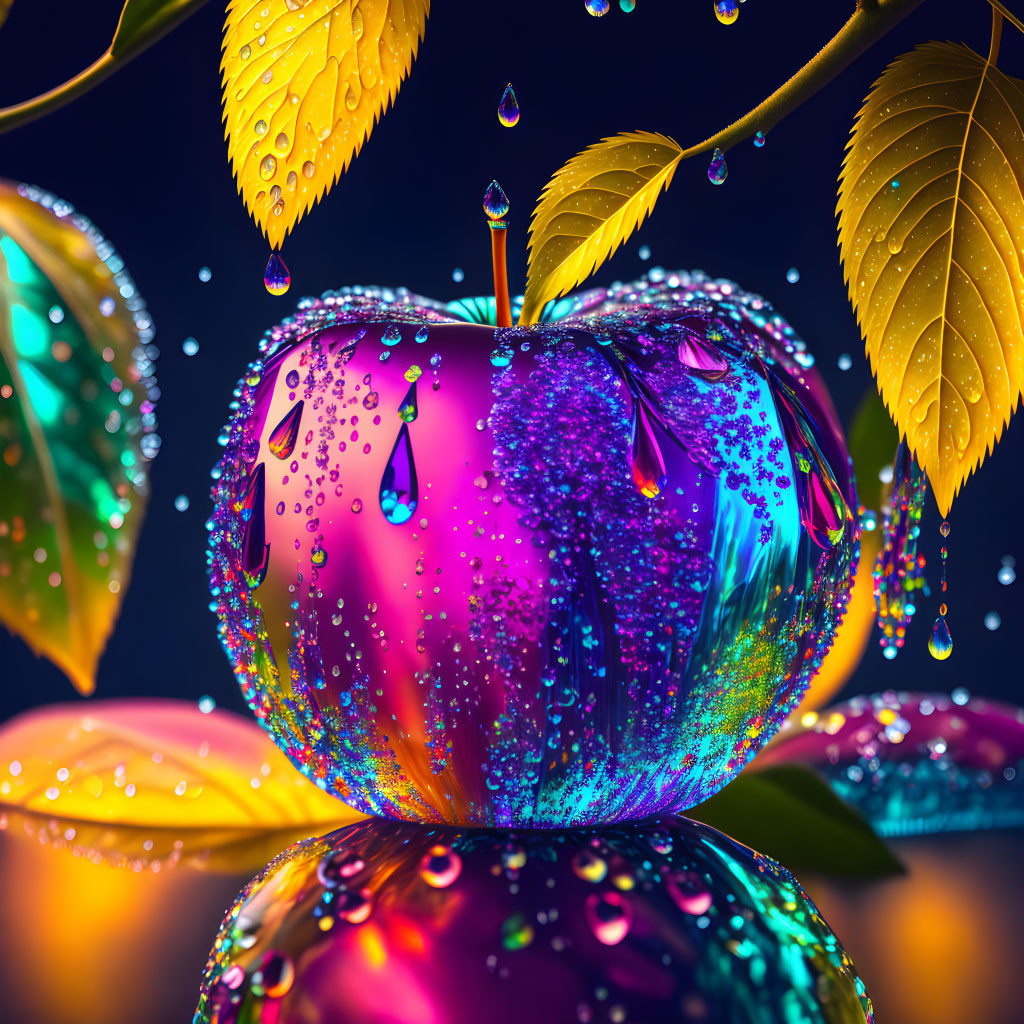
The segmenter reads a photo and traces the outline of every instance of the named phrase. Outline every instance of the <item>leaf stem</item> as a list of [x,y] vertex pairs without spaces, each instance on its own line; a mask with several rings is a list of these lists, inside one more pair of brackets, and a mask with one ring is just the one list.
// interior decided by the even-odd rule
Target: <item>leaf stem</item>
[[857,8],[846,23],[826,46],[783,85],[743,117],[704,141],[684,151],[682,159],[719,148],[723,151],[760,131],[766,132],[810,98],[847,67],[862,53],[919,5],[924,0],[858,0]]
[[998,12],[1009,22],[1020,31],[1024,34],[1024,23],[1014,15],[998,0],[988,0],[994,12]]
[[62,107],[97,86],[122,66],[157,42],[197,9],[205,4],[208,0],[181,0],[168,4],[160,14],[140,23],[137,18],[126,24],[126,15],[135,10],[127,0],[111,47],[91,65],[64,83],[27,101],[0,109],[0,135],[35,120]]

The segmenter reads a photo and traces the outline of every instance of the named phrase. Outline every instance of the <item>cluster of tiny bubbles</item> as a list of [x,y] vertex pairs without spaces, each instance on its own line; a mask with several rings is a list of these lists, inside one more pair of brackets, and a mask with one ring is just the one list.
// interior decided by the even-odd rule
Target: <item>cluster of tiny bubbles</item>
[[[416,977],[416,1000],[401,1020],[440,1019],[456,1024],[479,1020],[594,1024],[677,1019],[775,1024],[781,1022],[872,1021],[872,1004],[849,956],[796,879],[779,864],[696,822],[666,817],[634,826],[519,835],[482,830],[445,829],[372,819],[290,847],[244,888],[223,920],[206,966],[194,1024],[306,1020],[314,1024],[336,1019],[338,974],[323,965],[343,963],[348,991],[378,996],[346,999],[345,1020],[382,1020],[382,1008],[401,993],[379,990],[383,967],[391,978]],[[424,949],[443,970],[422,971]],[[543,957],[544,985],[535,984],[538,959]]]
[[215,709],[216,705],[214,698],[208,695],[204,695],[199,698],[197,703],[199,711],[204,714],[209,714]]
[[645,244],[639,247],[638,254],[639,258],[643,261],[647,261],[651,255],[651,248]]
[[1005,586],[1009,586],[1016,581],[1016,574],[1015,567],[1016,563],[1014,557],[1006,554],[1001,560],[1001,564],[997,574],[998,581]]
[[758,130],[753,137],[753,145],[757,148],[761,148],[765,145],[766,137],[764,131]]
[[186,511],[190,506],[190,500],[188,496],[184,494],[178,494],[174,500],[174,506],[177,511],[182,512]]
[[511,83],[508,83],[500,100],[497,111],[500,124],[506,127],[513,127],[520,121],[520,107]]
[[994,631],[998,630],[1002,622],[1001,617],[997,611],[989,611],[984,617],[984,626],[990,631]]
[[191,357],[196,355],[199,350],[199,344],[196,338],[189,336],[182,343],[182,350],[185,355]]
[[610,0],[585,0],[585,8],[589,14],[595,17],[600,17],[606,14],[610,9]]
[[708,178],[714,185],[720,185],[724,183],[728,175],[728,168],[725,160],[723,151],[719,148],[715,148],[707,172]]
[[212,272],[209,266],[204,265],[199,268],[197,276],[200,282],[207,283],[212,279]]
[[461,283],[464,279],[465,275],[463,269],[460,267],[455,267],[451,273],[451,278],[454,283]]
[[785,276],[788,283],[795,284],[799,282],[800,278],[800,273],[797,267],[790,267],[787,271]]
[[714,0],[714,12],[716,17],[719,22],[725,25],[730,25],[736,22],[739,12],[737,0]]
[[843,353],[838,356],[837,364],[839,369],[844,372],[848,371],[852,368],[853,362],[852,358],[848,353]]

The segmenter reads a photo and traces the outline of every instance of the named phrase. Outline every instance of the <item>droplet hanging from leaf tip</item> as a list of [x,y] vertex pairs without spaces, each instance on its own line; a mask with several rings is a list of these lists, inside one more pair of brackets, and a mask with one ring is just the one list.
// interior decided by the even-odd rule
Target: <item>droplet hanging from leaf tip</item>
[[285,294],[289,290],[291,281],[289,270],[277,251],[272,251],[267,263],[264,276],[264,283],[267,290],[271,295],[280,296]]
[[940,661],[946,660],[952,654],[953,642],[944,617],[940,615],[935,622],[928,643],[928,649],[933,658]]

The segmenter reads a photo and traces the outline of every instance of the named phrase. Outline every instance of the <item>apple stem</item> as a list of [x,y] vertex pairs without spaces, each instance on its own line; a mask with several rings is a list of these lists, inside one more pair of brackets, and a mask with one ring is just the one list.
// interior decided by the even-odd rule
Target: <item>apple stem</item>
[[496,327],[507,328],[513,326],[507,276],[506,257],[506,224],[502,221],[490,221],[491,233],[492,255],[496,316]]

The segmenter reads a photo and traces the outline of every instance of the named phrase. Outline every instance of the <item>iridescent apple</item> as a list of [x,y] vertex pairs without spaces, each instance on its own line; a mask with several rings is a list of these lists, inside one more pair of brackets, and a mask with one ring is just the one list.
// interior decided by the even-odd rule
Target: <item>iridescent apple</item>
[[345,289],[301,302],[298,313],[265,335],[259,356],[239,384],[219,466],[211,525],[210,578],[222,639],[251,708],[301,771],[360,810],[408,820],[486,825],[552,827],[621,820],[690,807],[722,787],[763,745],[800,696],[825,654],[844,609],[857,551],[856,501],[846,448],[828,397],[802,342],[765,301],[700,274],[652,272],[649,279],[560,301],[537,326],[495,328],[493,299],[438,304],[400,291]]

